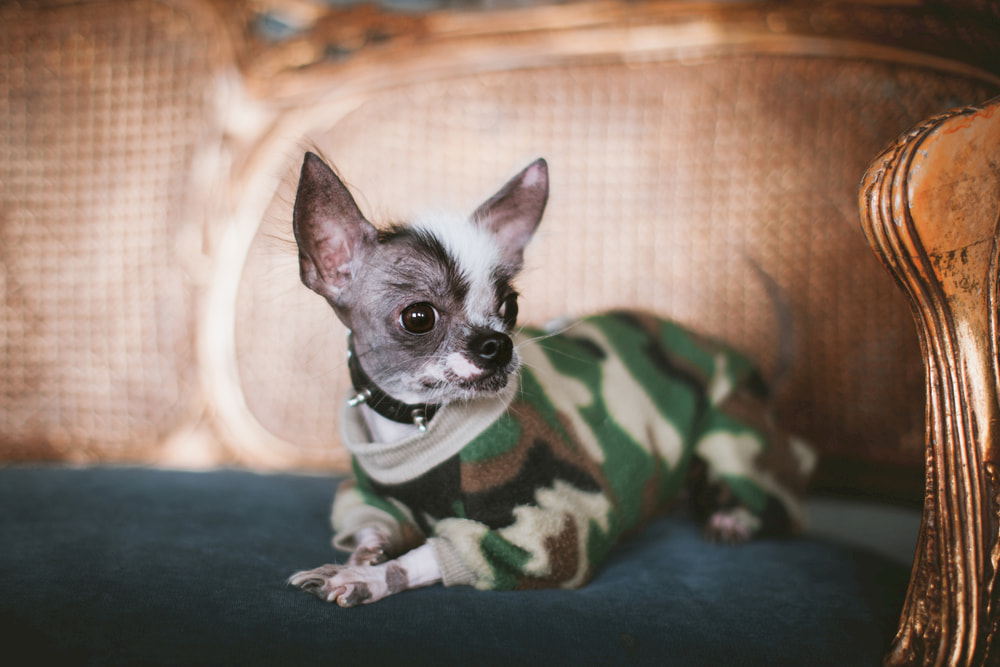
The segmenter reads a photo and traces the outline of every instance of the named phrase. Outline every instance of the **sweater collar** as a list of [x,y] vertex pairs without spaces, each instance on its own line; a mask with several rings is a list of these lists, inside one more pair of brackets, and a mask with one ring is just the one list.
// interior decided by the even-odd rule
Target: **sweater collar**
[[383,484],[396,484],[411,480],[459,453],[464,447],[505,414],[510,414],[510,406],[520,389],[520,379],[514,374],[506,388],[495,395],[468,401],[459,401],[442,405],[434,421],[428,425],[426,433],[418,433],[397,442],[374,442],[362,415],[345,404],[342,412],[340,426],[342,441],[355,460],[370,477]]

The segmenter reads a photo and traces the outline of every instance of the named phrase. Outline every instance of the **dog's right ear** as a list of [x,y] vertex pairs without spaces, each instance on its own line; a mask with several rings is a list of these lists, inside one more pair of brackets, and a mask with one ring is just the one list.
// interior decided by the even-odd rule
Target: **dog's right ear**
[[504,261],[511,267],[519,271],[523,263],[523,251],[541,220],[548,197],[548,169],[545,159],[538,159],[513,178],[474,212],[472,218],[476,223],[489,230],[497,240],[504,256]]
[[293,212],[293,229],[299,251],[300,273],[303,284],[332,301],[336,301],[355,274],[365,250],[377,243],[377,230],[363,216],[347,188],[328,165],[314,153],[307,151],[302,167]]

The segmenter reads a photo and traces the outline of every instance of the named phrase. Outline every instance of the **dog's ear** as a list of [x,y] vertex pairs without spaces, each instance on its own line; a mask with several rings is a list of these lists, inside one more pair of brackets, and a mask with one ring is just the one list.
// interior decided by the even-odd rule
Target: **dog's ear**
[[544,159],[538,159],[505,184],[495,195],[481,205],[473,215],[473,221],[491,231],[497,239],[504,253],[505,262],[518,270],[523,264],[523,251],[541,220],[548,197],[548,175],[547,164]]
[[363,216],[347,188],[328,165],[314,153],[307,151],[302,167],[293,212],[293,229],[299,252],[301,279],[307,287],[335,302],[351,280],[365,249],[377,243],[377,231]]

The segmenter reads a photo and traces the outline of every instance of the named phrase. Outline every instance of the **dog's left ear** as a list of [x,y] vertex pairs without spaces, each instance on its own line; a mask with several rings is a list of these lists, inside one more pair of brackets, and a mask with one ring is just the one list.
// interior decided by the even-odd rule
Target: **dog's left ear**
[[333,302],[337,302],[353,279],[354,273],[363,262],[365,254],[377,244],[377,230],[365,219],[347,188],[331,168],[316,154],[307,152],[304,159],[293,209],[293,231],[299,249],[300,275],[304,284]]
[[548,197],[548,175],[547,164],[544,159],[538,159],[513,178],[475,211],[472,218],[476,223],[491,231],[498,241],[504,253],[504,261],[513,268],[520,269],[523,263],[523,251],[541,220]]

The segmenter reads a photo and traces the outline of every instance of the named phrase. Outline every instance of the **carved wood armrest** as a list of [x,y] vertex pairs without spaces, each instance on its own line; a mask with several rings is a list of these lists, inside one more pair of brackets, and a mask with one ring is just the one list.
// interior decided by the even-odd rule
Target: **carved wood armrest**
[[978,108],[961,108],[931,119],[901,137],[872,163],[860,186],[861,221],[872,248],[911,300],[926,369],[926,486],[923,521],[901,624],[886,664],[966,665],[998,663],[997,626],[1000,608],[996,584],[1000,498],[998,423],[998,321],[1000,302],[998,223],[1000,219],[1000,97]]

